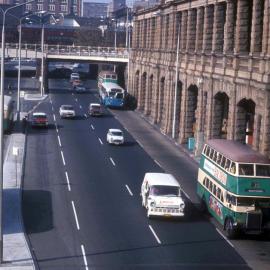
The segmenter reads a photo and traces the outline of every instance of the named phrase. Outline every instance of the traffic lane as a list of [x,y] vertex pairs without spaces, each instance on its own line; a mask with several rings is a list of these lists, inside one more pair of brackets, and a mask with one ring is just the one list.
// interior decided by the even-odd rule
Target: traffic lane
[[[54,129],[45,129],[37,128],[33,129],[29,127],[28,131],[26,155],[24,184],[23,197],[23,213],[26,230],[30,240],[31,245],[34,249],[35,254],[41,269],[48,267],[51,269],[65,269],[73,265],[79,266],[82,262],[79,258],[78,247],[74,232],[74,221],[71,214],[71,208],[69,207],[64,176]],[[48,108],[43,107],[42,110],[48,112]]]

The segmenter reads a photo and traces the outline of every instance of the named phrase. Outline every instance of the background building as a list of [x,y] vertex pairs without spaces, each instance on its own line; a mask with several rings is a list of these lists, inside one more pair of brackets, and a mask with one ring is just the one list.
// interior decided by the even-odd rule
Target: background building
[[[81,14],[81,0],[37,0],[34,2],[30,3],[26,5],[25,9],[29,11],[36,12],[45,11],[55,15],[66,15],[70,14],[79,15]],[[18,1],[22,2],[21,0],[17,0],[18,3]],[[22,1],[26,2],[25,0]]]
[[88,18],[92,17],[99,18],[103,18],[107,17],[108,9],[108,3],[106,2],[99,2],[95,1],[93,2],[83,2],[83,12],[82,16],[84,17],[88,17]]

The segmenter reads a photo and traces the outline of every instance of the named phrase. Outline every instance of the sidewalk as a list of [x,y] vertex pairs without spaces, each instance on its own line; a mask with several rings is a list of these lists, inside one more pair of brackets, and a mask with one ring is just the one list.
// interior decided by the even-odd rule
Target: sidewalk
[[14,133],[4,142],[7,143],[4,157],[3,176],[3,262],[0,266],[1,269],[10,270],[34,270],[35,268],[34,264],[24,231],[24,228],[22,219],[21,196],[21,184],[23,168],[25,142],[26,138],[24,134],[20,133]]

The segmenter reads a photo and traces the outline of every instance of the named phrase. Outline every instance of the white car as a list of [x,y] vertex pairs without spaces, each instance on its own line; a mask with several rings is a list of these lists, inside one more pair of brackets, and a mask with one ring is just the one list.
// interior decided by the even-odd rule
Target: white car
[[59,111],[60,117],[63,118],[74,118],[76,114],[75,113],[74,107],[71,105],[61,105]]
[[142,205],[144,207],[147,209],[147,215],[149,218],[153,216],[176,217],[184,217],[184,212],[185,204],[181,196],[181,190],[180,186],[178,182],[171,174],[161,173],[146,173],[141,187]]
[[75,80],[79,80],[80,78],[80,77],[79,73],[71,73],[70,78],[71,81]]
[[119,145],[124,143],[124,136],[122,130],[118,129],[109,129],[107,135],[107,142],[110,144],[114,144]]

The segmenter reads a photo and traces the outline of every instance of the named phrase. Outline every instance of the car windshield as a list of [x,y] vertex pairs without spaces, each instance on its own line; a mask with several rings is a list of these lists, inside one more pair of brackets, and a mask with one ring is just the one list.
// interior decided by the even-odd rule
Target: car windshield
[[111,135],[118,136],[122,136],[122,132],[120,131],[115,131],[111,132],[113,134]]
[[161,196],[179,196],[180,192],[180,191],[179,187],[175,186],[165,186],[157,185],[155,186],[151,186],[150,189],[150,195]]
[[100,106],[98,105],[91,105],[91,108],[97,110],[101,109],[100,108]]
[[73,106],[69,105],[65,105],[61,107],[63,108],[61,109],[68,110],[73,110]]
[[34,115],[33,118],[35,119],[46,120],[47,118],[47,116],[43,115]]

